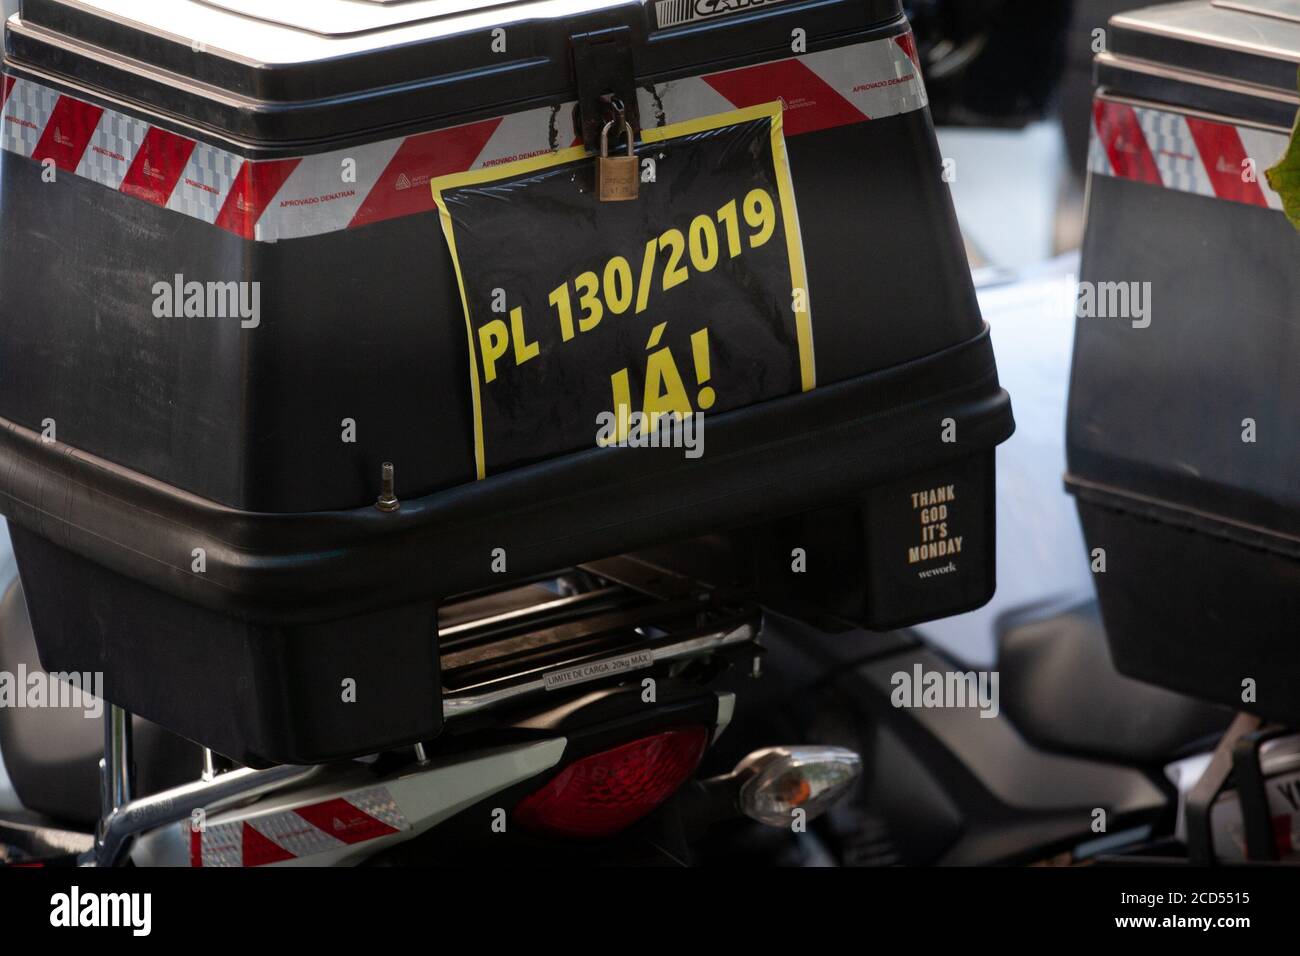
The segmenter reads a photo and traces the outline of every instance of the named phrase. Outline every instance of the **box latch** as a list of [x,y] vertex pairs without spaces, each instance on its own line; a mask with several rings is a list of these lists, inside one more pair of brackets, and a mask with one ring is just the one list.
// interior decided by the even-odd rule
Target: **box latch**
[[621,101],[624,119],[633,127],[634,136],[640,129],[632,56],[633,39],[631,30],[624,26],[573,35],[571,39],[578,96],[578,108],[575,115],[576,131],[588,151],[598,151],[602,127],[614,118],[616,101]]

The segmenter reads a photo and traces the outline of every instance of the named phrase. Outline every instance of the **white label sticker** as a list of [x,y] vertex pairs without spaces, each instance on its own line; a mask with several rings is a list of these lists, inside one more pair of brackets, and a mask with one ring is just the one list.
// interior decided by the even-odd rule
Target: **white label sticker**
[[783,2],[783,0],[656,0],[656,19],[659,29],[704,19],[721,16],[775,3]]
[[544,675],[545,689],[549,691],[652,666],[654,662],[653,651],[646,650],[622,656],[589,663],[558,671],[551,672]]

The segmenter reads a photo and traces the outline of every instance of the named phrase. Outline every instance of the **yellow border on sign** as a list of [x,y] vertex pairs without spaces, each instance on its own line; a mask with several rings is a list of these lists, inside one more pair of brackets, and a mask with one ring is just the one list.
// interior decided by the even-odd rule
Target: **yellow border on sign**
[[[791,297],[802,291],[804,308],[796,311],[795,318],[802,390],[810,391],[816,387],[815,355],[801,233],[783,132],[782,106],[779,100],[642,131],[642,142],[653,143],[765,118],[770,119],[771,148],[786,238],[792,283]],[[583,146],[575,146],[493,167],[441,176],[431,180],[431,190],[451,256],[460,294],[468,342],[474,429],[474,443],[477,479],[485,478],[486,470],[479,374],[475,340],[451,216],[442,194],[444,190],[483,184],[511,178],[592,157]]]

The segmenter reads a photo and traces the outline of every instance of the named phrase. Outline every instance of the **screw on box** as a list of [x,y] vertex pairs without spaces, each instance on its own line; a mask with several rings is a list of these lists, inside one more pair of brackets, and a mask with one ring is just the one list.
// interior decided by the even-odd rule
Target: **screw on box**
[[377,499],[375,507],[382,512],[394,512],[400,509],[400,503],[395,494],[394,467],[391,462],[383,462],[381,473],[381,492]]

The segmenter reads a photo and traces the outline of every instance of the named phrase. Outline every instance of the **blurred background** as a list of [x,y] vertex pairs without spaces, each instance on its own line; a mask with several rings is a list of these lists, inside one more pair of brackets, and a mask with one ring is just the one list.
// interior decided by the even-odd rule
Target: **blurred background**
[[985,609],[919,627],[924,637],[974,667],[994,664],[998,620],[1027,608],[1076,605],[1093,599],[1093,588],[1075,508],[1063,489],[1065,404],[1073,336],[1074,279],[1084,227],[1083,206],[1091,109],[1093,40],[1114,13],[1144,5],[1140,0],[909,0],[905,4],[916,34],[942,153],[956,176],[950,184],[985,318],[990,323],[1003,386],[1012,394],[1018,433],[998,450],[998,592]]
[[1103,29],[1112,14],[1144,5],[1140,0],[910,0],[905,4],[916,31],[943,155],[956,161],[957,179],[951,184],[958,214],[971,251],[972,266],[1019,269],[1077,249],[1082,236],[1082,202],[1089,127],[1094,30]]

